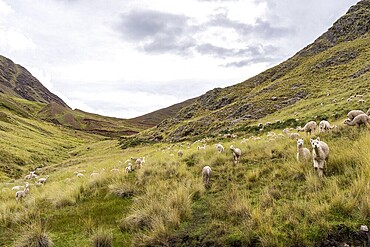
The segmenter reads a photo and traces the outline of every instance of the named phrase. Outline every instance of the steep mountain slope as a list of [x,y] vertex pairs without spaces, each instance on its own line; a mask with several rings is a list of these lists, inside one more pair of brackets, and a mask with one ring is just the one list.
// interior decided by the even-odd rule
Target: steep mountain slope
[[32,76],[30,72],[23,67],[15,63],[6,57],[0,56],[0,92],[5,94],[10,95],[37,102],[48,103],[55,102],[65,107],[68,107],[66,103],[56,95],[52,93],[39,82],[36,78]]
[[346,111],[355,108],[367,108],[354,101],[350,104],[345,100],[353,94],[362,94],[366,97],[370,97],[368,89],[370,74],[370,33],[370,0],[362,0],[355,5],[325,33],[311,44],[286,61],[256,76],[236,85],[221,89],[217,88],[208,92],[195,100],[192,104],[182,109],[175,117],[165,120],[155,128],[135,138],[145,140],[153,140],[164,139],[168,141],[179,141],[191,137],[243,130],[255,130],[258,122],[263,121],[276,121],[283,126],[292,125],[298,115],[300,121],[295,124],[300,124],[314,117],[326,118],[344,116]]

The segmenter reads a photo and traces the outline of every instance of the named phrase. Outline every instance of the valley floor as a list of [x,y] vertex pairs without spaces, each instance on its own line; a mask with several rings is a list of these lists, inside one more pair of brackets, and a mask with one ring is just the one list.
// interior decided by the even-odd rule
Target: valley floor
[[[257,246],[324,246],[325,239],[337,233],[338,226],[347,233],[336,240],[338,246],[344,243],[361,246],[361,239],[354,238],[361,225],[369,225],[370,207],[370,131],[341,126],[338,132],[320,134],[321,139],[328,143],[330,150],[330,158],[323,178],[319,178],[310,162],[300,163],[296,161],[296,141],[276,135],[273,139],[264,135],[258,140],[249,139],[242,141],[243,136],[235,139],[205,139],[206,149],[197,150],[203,143],[159,144],[121,150],[116,140],[90,140],[75,146],[68,151],[69,157],[42,168],[39,172],[40,177],[50,176],[44,186],[36,186],[37,179],[29,180],[30,190],[26,197],[18,201],[14,197],[15,191],[11,190],[14,185],[24,185],[24,178],[8,180],[0,183],[1,196],[0,215],[0,246],[25,246],[43,236],[58,246],[95,246],[100,241],[111,241],[112,246]],[[129,173],[124,172],[132,157],[146,157],[142,168]],[[209,186],[203,186],[201,171],[207,164],[213,171]],[[241,162],[234,164],[231,152],[228,147],[232,144],[242,150]],[[227,149],[219,154],[214,145],[219,142]],[[309,136],[304,136],[305,146],[309,146]],[[181,149],[185,154],[179,158],[177,153]],[[76,176],[77,172],[82,173],[81,177]]]

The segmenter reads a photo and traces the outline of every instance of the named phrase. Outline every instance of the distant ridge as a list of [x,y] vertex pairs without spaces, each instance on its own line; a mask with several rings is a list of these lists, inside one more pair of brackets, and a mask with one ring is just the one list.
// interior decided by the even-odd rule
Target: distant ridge
[[128,120],[131,121],[136,122],[148,127],[152,127],[157,125],[163,121],[165,119],[173,117],[183,108],[188,106],[192,104],[196,99],[197,98],[192,98],[194,99],[189,99],[185,101],[178,103],[168,107],[160,109],[144,115],[130,119]]
[[48,104],[49,103],[54,102],[62,106],[69,108],[69,107],[64,101],[54,94],[50,92],[47,88],[42,85],[40,81],[33,76],[28,70],[21,66],[15,63],[11,60],[5,57],[0,55],[0,93],[25,99],[36,102],[44,103]]

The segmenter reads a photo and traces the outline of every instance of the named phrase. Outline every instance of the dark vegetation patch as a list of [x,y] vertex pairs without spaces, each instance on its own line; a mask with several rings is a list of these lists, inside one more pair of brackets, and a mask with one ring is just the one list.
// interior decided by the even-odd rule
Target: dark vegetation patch
[[352,60],[356,58],[359,54],[359,52],[351,49],[352,50],[346,50],[340,51],[335,54],[331,57],[327,59],[316,65],[316,68],[321,68],[337,66],[343,64],[347,63]]
[[363,246],[369,246],[370,244],[370,236],[369,232],[363,231],[362,230],[356,231],[353,230],[347,226],[343,224],[341,224],[330,230],[326,235],[322,241],[315,246],[324,247],[339,247],[346,246],[345,243],[349,246],[354,246],[358,247]]

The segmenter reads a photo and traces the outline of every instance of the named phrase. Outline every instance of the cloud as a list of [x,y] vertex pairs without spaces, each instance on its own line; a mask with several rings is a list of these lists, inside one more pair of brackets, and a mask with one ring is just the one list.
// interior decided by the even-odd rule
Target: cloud
[[128,39],[134,42],[139,42],[143,51],[150,53],[164,52],[187,53],[189,49],[195,45],[191,35],[192,31],[192,27],[188,24],[189,18],[183,15],[179,15],[150,10],[134,10],[128,13],[121,14],[120,23],[116,26],[124,39]]
[[239,34],[243,36],[255,37],[259,37],[267,39],[272,39],[280,37],[285,37],[286,35],[290,35],[294,33],[294,29],[291,27],[283,27],[275,26],[271,24],[272,20],[264,20],[261,18],[256,18],[255,23],[253,24],[248,24],[235,20],[230,19],[226,13],[220,13],[213,16],[210,21],[206,23],[206,26],[217,26],[225,28],[229,28],[235,30]]
[[37,46],[32,40],[16,30],[12,29],[8,29],[0,25],[0,49],[3,50],[8,50],[9,52],[18,51],[23,51],[31,49],[32,50],[36,48]]
[[[237,20],[232,20],[228,15],[227,11],[209,16],[206,21],[195,20],[185,15],[175,14],[151,10],[133,10],[120,15],[119,23],[116,25],[116,29],[121,35],[122,39],[137,44],[136,48],[142,52],[150,54],[153,53],[162,53],[176,54],[182,56],[196,55],[197,54],[210,56],[221,59],[250,56],[256,55],[261,56],[261,47],[268,46],[267,41],[282,37],[292,33],[292,29],[285,27],[275,27],[269,22],[258,18],[254,24],[247,24]],[[251,38],[260,39],[259,44],[253,45],[246,45]]]
[[10,6],[4,2],[5,1],[0,0],[0,14],[7,16],[8,15],[13,13],[15,11],[10,7],[12,6]]
[[271,46],[264,46],[260,44],[248,46],[249,47],[239,49],[237,48],[227,48],[215,46],[211,44],[204,44],[197,46],[197,51],[202,54],[212,55],[212,56],[224,58],[231,57],[259,57],[267,55],[265,54],[278,48]]

